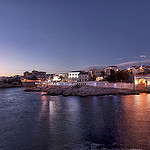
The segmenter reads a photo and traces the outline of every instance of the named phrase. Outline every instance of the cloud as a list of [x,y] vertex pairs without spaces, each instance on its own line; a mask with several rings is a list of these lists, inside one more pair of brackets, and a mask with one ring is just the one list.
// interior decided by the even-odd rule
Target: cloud
[[145,55],[140,55],[141,58],[145,58],[147,56]]
[[[114,65],[119,67],[120,69],[124,69],[130,66],[142,66],[140,65],[150,66],[150,59],[146,59],[148,60],[134,61],[126,62],[118,64],[114,64]],[[108,66],[112,66],[111,65],[105,66],[96,65],[94,66],[89,66],[82,68],[80,68],[80,70],[84,70],[87,71],[94,68],[98,69],[107,68]]]
[[125,62],[117,65],[118,67],[123,68],[130,66],[139,65],[146,65],[146,66],[150,65],[150,59],[146,59],[148,60],[136,61]]
[[78,69],[81,70],[83,70],[88,71],[92,69],[102,69],[108,67],[106,66],[96,65],[94,66],[89,66],[82,68]]
[[117,58],[117,60],[123,60],[123,58]]

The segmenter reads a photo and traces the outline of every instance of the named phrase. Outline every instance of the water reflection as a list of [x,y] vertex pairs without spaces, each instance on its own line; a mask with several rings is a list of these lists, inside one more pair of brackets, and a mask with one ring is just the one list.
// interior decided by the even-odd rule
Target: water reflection
[[[126,128],[120,132],[118,133],[120,134],[119,136],[122,141],[121,141],[127,148],[129,144],[131,148],[132,147],[135,147],[135,143],[136,144],[136,148],[146,148],[150,146],[149,143],[149,138],[150,138],[148,134],[150,133],[149,126],[150,125],[149,122],[150,121],[148,117],[150,114],[150,110],[147,109],[148,104],[147,101],[147,94],[140,94],[142,95],[131,96],[127,96],[123,97],[122,101],[124,112],[124,121],[122,121],[122,127]],[[145,146],[142,145],[144,144]]]
[[0,137],[0,149],[8,150],[13,149],[51,150],[68,149],[84,149],[88,150],[93,149],[113,149],[111,148],[126,149],[149,149],[150,145],[150,95],[148,94],[135,95],[117,96],[106,96],[84,97],[68,96],[70,97],[56,96],[49,96],[37,93],[24,93],[17,89],[13,90],[9,89],[4,92],[0,92],[1,96],[0,107],[0,117],[2,121],[0,125],[1,132]]
[[[149,121],[150,109],[149,111],[150,104],[148,99],[150,95],[144,94],[139,95],[117,96],[81,97],[74,97],[52,96],[41,96],[41,100],[40,123],[39,127],[42,137],[46,136],[49,140],[45,141],[47,146],[53,149],[61,149],[62,146],[67,145],[70,149],[74,145],[82,144],[87,142],[94,143],[102,145],[106,148],[114,147],[121,148],[146,148],[150,146],[149,143],[150,136],[149,135]],[[45,128],[45,134],[42,133]],[[61,145],[58,144],[61,143]]]

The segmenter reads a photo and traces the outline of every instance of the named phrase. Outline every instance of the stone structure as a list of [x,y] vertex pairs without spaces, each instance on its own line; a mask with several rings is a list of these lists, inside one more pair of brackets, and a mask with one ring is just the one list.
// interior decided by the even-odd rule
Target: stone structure
[[146,91],[150,91],[150,74],[148,74],[144,76],[142,75],[135,75],[134,78],[134,84],[135,88],[134,86],[135,90]]

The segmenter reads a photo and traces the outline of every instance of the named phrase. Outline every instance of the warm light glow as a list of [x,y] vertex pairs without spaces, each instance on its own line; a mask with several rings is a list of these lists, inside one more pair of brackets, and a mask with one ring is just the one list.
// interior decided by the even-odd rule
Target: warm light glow
[[146,80],[145,79],[141,79],[137,82],[140,84],[145,84]]
[[135,81],[136,86],[138,83],[138,81]]

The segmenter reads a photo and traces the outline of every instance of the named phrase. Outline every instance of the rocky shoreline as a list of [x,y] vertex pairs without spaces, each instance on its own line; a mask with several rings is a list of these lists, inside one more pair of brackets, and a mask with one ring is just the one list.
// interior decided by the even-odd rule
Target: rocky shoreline
[[7,88],[8,88],[21,87],[21,84],[19,87],[17,84],[17,86],[9,84],[5,85],[3,85],[1,86],[0,84],[0,89]]
[[111,88],[94,87],[92,86],[82,86],[76,85],[74,86],[53,86],[49,88],[29,88],[24,90],[27,92],[45,92],[47,96],[48,95],[55,95],[72,96],[95,96],[112,95],[127,95],[140,94],[139,92],[128,89]]

